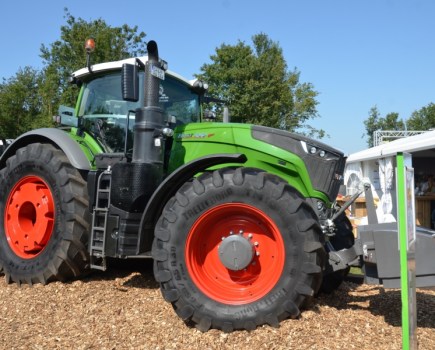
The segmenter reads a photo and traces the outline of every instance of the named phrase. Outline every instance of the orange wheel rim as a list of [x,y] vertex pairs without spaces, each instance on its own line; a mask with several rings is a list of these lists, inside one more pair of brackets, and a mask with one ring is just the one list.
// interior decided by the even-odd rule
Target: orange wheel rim
[[[216,206],[208,210],[197,219],[189,232],[185,249],[185,258],[188,272],[196,286],[206,295],[214,300],[225,304],[238,305],[247,304],[260,299],[272,290],[280,278],[284,267],[285,249],[281,234],[274,222],[262,211],[252,206],[242,203],[229,203]],[[241,261],[240,265],[231,263],[233,259]]]
[[30,259],[36,256],[42,252],[46,246],[53,232],[54,220],[54,200],[50,189],[46,183],[38,176],[26,176],[16,183],[9,195],[6,203],[4,217],[5,234],[9,245],[14,253],[18,256],[24,259]]

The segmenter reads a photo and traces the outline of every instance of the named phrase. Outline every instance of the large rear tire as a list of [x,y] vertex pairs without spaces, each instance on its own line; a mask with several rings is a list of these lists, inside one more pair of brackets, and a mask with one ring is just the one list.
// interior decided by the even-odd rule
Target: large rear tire
[[89,228],[89,217],[86,184],[78,171],[71,164],[63,152],[48,144],[34,143],[20,149],[7,162],[7,166],[0,171],[0,269],[4,274],[7,282],[25,283],[29,284],[38,283],[45,284],[54,280],[63,281],[78,277],[89,268],[89,257],[86,247]]
[[251,330],[262,324],[277,326],[282,319],[299,316],[301,306],[317,292],[321,282],[325,253],[321,240],[321,230],[313,211],[296,190],[277,177],[254,169],[240,168],[235,169],[224,169],[204,174],[191,182],[186,183],[166,205],[156,227],[152,252],[154,260],[154,273],[165,299],[171,303],[179,316],[187,322],[191,322],[203,331],[213,328],[229,331],[240,329]]

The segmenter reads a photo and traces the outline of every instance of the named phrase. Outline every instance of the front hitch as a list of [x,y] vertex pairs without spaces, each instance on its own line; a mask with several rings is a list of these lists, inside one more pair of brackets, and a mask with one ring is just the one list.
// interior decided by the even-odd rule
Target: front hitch
[[[333,211],[330,218],[326,220],[322,228],[325,236],[330,237],[336,236],[338,228],[338,222],[344,213],[346,209],[348,209],[362,193],[365,193],[367,211],[368,221],[370,223],[377,223],[377,219],[376,210],[374,205],[373,196],[370,183],[364,183],[361,189],[356,193],[339,208],[335,213]],[[326,245],[329,257],[329,265],[332,271],[338,271],[343,270],[351,266],[360,266],[360,257],[363,253],[361,243],[359,239],[356,239],[353,245],[339,250],[335,249],[330,240],[327,240]]]

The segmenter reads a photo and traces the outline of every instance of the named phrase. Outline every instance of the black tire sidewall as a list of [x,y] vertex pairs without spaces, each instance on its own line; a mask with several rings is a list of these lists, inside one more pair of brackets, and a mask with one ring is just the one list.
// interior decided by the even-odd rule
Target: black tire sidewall
[[355,242],[355,238],[352,229],[352,225],[350,221],[346,215],[343,213],[336,219],[335,223],[337,230],[336,235],[329,240],[336,251],[343,249],[347,249],[352,247]]

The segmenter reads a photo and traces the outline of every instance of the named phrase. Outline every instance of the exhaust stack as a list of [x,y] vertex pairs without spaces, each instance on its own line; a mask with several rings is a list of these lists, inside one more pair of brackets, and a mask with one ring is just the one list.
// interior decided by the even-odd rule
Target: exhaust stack
[[132,162],[139,163],[163,164],[163,153],[160,134],[164,126],[164,112],[159,106],[159,87],[161,78],[165,76],[159,61],[158,49],[156,41],[151,41],[147,43],[148,56],[148,60],[145,65],[144,86],[144,107],[136,110],[135,119],[135,124],[133,129],[134,135],[134,140]]

